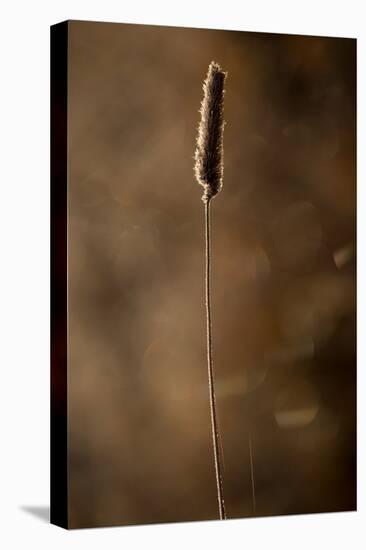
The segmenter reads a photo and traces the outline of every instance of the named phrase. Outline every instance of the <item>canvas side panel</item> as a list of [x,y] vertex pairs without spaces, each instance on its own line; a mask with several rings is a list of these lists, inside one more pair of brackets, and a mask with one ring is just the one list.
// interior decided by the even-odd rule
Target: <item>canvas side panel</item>
[[67,528],[68,524],[67,432],[67,119],[68,31],[68,23],[64,22],[51,27],[51,511],[51,523]]

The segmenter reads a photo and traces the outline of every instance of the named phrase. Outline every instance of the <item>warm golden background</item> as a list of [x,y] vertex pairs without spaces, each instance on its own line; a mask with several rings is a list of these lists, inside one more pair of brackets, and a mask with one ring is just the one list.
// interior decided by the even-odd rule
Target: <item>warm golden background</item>
[[[213,201],[213,332],[219,415],[225,464],[224,485],[228,517],[354,510],[356,498],[355,398],[356,370],[355,289],[356,212],[355,153],[355,40],[71,21],[69,39],[69,430],[70,526],[75,527],[212,519],[218,516],[210,426],[205,348],[204,283],[204,213],[200,189],[193,177],[193,158],[203,82],[210,60],[218,61],[228,73],[225,112],[225,171],[223,192]],[[249,439],[253,450],[256,508],[252,498]]]

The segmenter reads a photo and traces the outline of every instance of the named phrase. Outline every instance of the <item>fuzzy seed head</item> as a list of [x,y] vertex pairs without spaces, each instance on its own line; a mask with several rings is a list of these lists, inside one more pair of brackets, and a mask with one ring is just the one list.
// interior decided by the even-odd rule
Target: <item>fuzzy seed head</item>
[[220,66],[212,60],[209,66],[207,76],[203,84],[204,96],[200,107],[201,119],[198,130],[197,145],[195,153],[195,165],[194,169],[196,178],[198,182],[204,189],[204,193],[202,197],[203,202],[207,203],[221,190],[223,182],[223,141],[224,121],[223,117],[224,97],[224,86],[227,73],[223,72]]

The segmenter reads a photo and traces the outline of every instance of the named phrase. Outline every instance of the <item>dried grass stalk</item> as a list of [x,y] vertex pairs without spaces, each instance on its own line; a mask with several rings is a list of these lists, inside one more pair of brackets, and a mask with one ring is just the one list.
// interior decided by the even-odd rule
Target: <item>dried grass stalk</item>
[[226,75],[216,62],[210,63],[206,79],[203,85],[204,95],[200,110],[201,120],[198,131],[197,146],[195,154],[195,173],[198,183],[204,187],[204,192],[202,199],[205,205],[205,233],[206,255],[205,285],[206,325],[208,377],[212,434],[216,480],[219,512],[220,519],[226,519],[223,489],[223,479],[222,475],[223,463],[220,447],[219,427],[217,417],[215,387],[212,353],[212,326],[211,303],[211,246],[210,203],[211,199],[218,194],[222,187],[223,175],[223,136],[224,122],[223,118],[224,86]]

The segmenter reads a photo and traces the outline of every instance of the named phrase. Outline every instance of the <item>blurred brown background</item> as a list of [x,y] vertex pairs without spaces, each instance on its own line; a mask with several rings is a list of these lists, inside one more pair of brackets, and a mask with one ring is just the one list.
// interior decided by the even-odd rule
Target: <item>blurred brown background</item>
[[[193,177],[193,158],[203,82],[210,60],[218,61],[227,72],[224,189],[212,204],[213,242],[213,339],[219,415],[225,466],[224,485],[228,518],[348,510],[356,508],[356,432],[355,227],[356,208],[355,157],[355,102],[356,44],[355,40],[71,21],[69,39],[69,430],[70,526],[78,527],[210,519],[218,517],[210,426],[205,347],[204,275],[204,212],[200,189]],[[252,445],[256,504],[253,508],[249,449]]]

